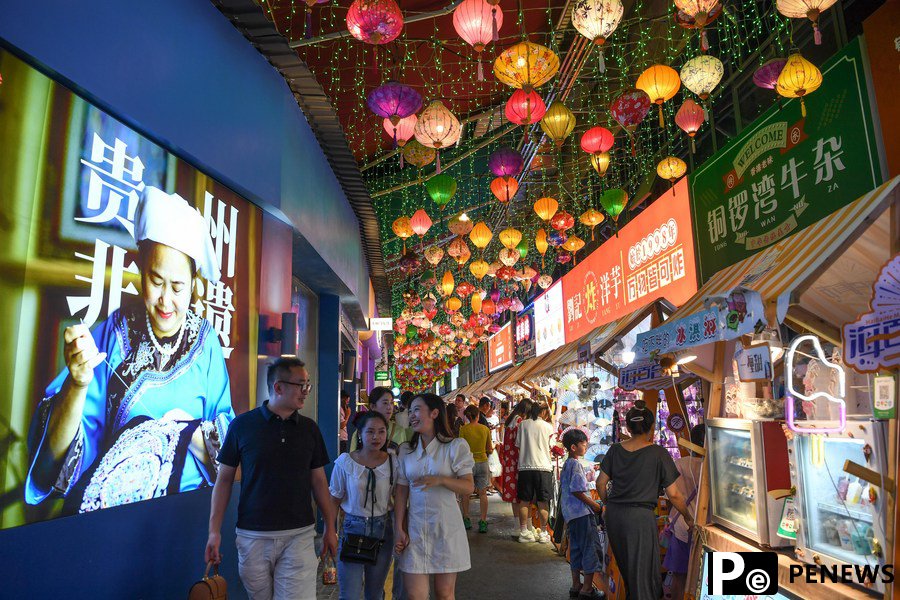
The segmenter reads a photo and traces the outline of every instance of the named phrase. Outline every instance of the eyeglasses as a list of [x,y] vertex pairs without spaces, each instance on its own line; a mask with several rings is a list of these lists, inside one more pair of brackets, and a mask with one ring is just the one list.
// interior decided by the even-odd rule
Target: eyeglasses
[[307,391],[307,392],[311,390],[312,384],[308,382],[304,383],[297,383],[289,381],[283,380],[279,380],[274,383],[281,383],[295,386],[299,387],[303,391]]

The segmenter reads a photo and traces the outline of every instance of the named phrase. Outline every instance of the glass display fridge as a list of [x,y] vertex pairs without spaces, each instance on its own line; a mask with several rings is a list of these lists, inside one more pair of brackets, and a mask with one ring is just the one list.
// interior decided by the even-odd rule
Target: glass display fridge
[[782,431],[782,421],[755,421],[736,419],[715,418],[706,421],[710,470],[711,494],[711,514],[714,522],[768,547],[792,546],[794,541],[777,535],[785,500],[791,485],[786,437]]
[[[805,562],[830,566],[847,564],[876,566],[884,563],[886,494],[874,486],[843,471],[847,460],[884,474],[886,466],[885,442],[887,433],[885,423],[880,421],[849,421],[843,433],[831,433],[820,435],[794,434],[790,447],[792,477],[797,489],[797,510],[799,517],[796,557]],[[802,426],[813,428],[834,428],[834,421],[805,421]],[[879,580],[874,588],[881,593],[884,586]]]

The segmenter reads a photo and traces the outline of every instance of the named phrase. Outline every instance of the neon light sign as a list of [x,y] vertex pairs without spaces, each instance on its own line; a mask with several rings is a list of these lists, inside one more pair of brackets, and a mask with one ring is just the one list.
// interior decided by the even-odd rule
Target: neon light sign
[[[785,356],[785,366],[787,394],[785,400],[785,414],[787,426],[791,431],[798,433],[816,434],[839,433],[843,432],[846,427],[846,405],[844,399],[846,394],[845,377],[844,371],[840,366],[830,362],[826,357],[818,338],[812,335],[804,335],[795,339],[791,344]],[[816,391],[809,395],[795,389],[793,384],[794,360],[795,351],[803,342],[811,342],[817,354],[817,359],[821,361],[826,368],[836,371],[838,383],[838,397],[824,391]],[[806,428],[795,425],[794,420],[794,397],[801,400],[811,402],[819,398],[823,398],[839,405],[839,419],[837,427],[829,428]]]

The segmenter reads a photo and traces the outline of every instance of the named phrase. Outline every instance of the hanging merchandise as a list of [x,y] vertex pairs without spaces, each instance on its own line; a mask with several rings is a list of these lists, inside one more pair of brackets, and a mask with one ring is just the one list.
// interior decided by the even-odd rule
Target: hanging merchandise
[[401,151],[401,155],[405,161],[410,163],[419,168],[421,168],[435,161],[437,153],[433,148],[427,147],[421,144],[418,140],[413,139],[404,145]]
[[615,120],[619,123],[631,138],[632,144],[632,155],[636,155],[636,149],[634,135],[636,129],[648,113],[652,103],[648,94],[642,90],[636,88],[627,90],[618,96],[610,105],[610,112]]
[[543,117],[540,122],[540,126],[543,132],[555,143],[557,147],[561,147],[567,137],[571,134],[574,129],[576,122],[575,116],[562,102],[557,100],[552,103]]
[[674,186],[675,181],[681,177],[686,173],[687,167],[686,163],[680,158],[672,156],[667,156],[658,163],[657,169],[657,173],[660,177],[669,181]]
[[675,0],[675,4],[678,11],[675,18],[678,25],[687,29],[699,29],[701,33],[701,48],[704,52],[708,50],[709,46],[705,27],[719,16],[722,12],[722,6],[719,0]]
[[497,177],[491,181],[490,189],[499,202],[506,204],[514,197],[518,190],[519,184],[517,180],[511,176],[505,177]]
[[553,197],[542,197],[535,202],[533,206],[536,213],[543,221],[549,221],[557,211],[558,207],[558,203]]
[[397,38],[403,30],[403,16],[398,5],[392,0],[354,0],[349,9],[346,18],[347,28],[353,37],[363,42],[375,45],[386,44]]
[[490,42],[499,40],[499,30],[503,22],[503,12],[496,3],[491,3],[486,0],[464,0],[453,10],[453,24],[458,35],[467,43],[474,48],[477,54],[478,72],[478,80],[483,81],[483,69],[481,59],[481,54]]
[[575,0],[572,11],[572,22],[577,31],[590,40],[599,48],[599,72],[604,73],[605,69],[604,44],[618,26],[624,14],[624,7],[620,0]]
[[754,84],[761,88],[774,90],[777,84],[778,78],[782,71],[787,61],[785,58],[773,58],[766,62],[755,70],[753,77]]
[[433,224],[432,220],[424,209],[418,209],[410,219],[410,224],[412,229],[415,234],[423,238]]
[[596,226],[600,224],[605,220],[605,216],[600,212],[592,208],[590,208],[582,214],[579,219],[581,223],[591,228],[591,241],[594,241],[594,230]]
[[691,138],[691,153],[696,152],[695,143],[695,137],[705,119],[705,110],[693,100],[688,97],[684,102],[676,114],[675,119],[676,124]]
[[454,145],[458,140],[461,133],[461,126],[459,120],[446,107],[440,100],[434,100],[421,114],[415,128],[415,136],[418,141],[425,146],[433,148],[438,151],[437,160],[437,173],[440,173],[440,160],[439,149]]
[[560,63],[558,56],[550,49],[542,45],[528,41],[524,41],[508,48],[501,53],[494,62],[494,73],[498,81],[506,85],[529,92],[547,82],[555,76],[559,69]]
[[456,193],[457,187],[457,183],[454,178],[444,173],[433,176],[424,183],[428,194],[438,207],[442,211]]
[[681,82],[677,71],[668,66],[658,64],[650,67],[641,74],[636,83],[636,88],[642,90],[648,95],[652,102],[658,105],[660,127],[665,127],[662,104],[674,97],[680,88]]
[[800,19],[807,19],[811,21],[814,29],[814,40],[816,45],[822,44],[822,38],[818,23],[821,13],[833,5],[838,0],[777,0],[776,5],[778,12],[789,18]]
[[777,80],[776,89],[779,95],[789,98],[799,98],[801,103],[801,116],[806,118],[805,96],[819,88],[823,81],[823,75],[816,66],[804,58],[797,50],[793,50],[789,56],[786,63]]

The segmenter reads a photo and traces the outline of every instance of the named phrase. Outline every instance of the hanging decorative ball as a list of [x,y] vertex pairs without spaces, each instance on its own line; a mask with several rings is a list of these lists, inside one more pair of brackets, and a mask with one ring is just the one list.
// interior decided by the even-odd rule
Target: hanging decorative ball
[[508,249],[515,249],[522,239],[522,233],[518,229],[512,228],[507,228],[500,232],[498,238],[503,246]]
[[682,66],[680,74],[681,80],[686,88],[697,95],[703,100],[707,99],[712,91],[720,82],[724,74],[724,65],[717,57],[707,54],[702,54],[689,60]]
[[427,180],[424,184],[427,192],[431,198],[442,211],[456,193],[457,187],[457,183],[455,179],[449,175],[442,173],[435,175]]
[[467,43],[474,48],[478,56],[478,80],[482,82],[484,78],[480,55],[489,43],[499,41],[499,30],[503,23],[503,12],[496,3],[492,3],[487,0],[465,0],[454,9],[453,16],[453,24],[458,35]]
[[425,249],[425,258],[432,266],[436,267],[441,260],[444,256],[444,249],[439,246],[430,246]]
[[403,240],[403,252],[406,253],[405,241],[414,234],[409,217],[401,216],[393,222],[392,229],[396,236]]
[[465,264],[471,256],[471,252],[464,238],[460,237],[455,237],[448,246],[447,254],[452,258],[460,265]]
[[754,84],[761,88],[774,90],[777,84],[778,78],[787,62],[786,58],[773,58],[763,64],[754,72],[753,79]]
[[510,177],[518,175],[521,171],[524,165],[524,160],[521,154],[517,151],[507,146],[503,146],[489,155],[488,165],[491,172],[498,177]]
[[549,275],[541,275],[537,282],[539,286],[543,289],[548,289],[552,285],[553,281],[552,277]]
[[518,181],[513,176],[509,176],[505,177],[498,177],[492,180],[490,187],[491,191],[498,201],[505,204],[511,200],[518,191],[519,185]]
[[450,219],[448,226],[449,230],[456,235],[461,236],[466,236],[473,230],[474,223],[463,213]]
[[610,112],[615,120],[619,123],[632,139],[632,154],[635,155],[636,151],[633,135],[638,125],[641,123],[648,113],[652,103],[647,93],[642,90],[636,89],[627,90],[618,96],[610,105]]
[[[414,134],[417,140],[425,146],[434,148],[438,150],[453,145],[458,141],[461,134],[461,124],[454,114],[439,100],[435,100],[422,112],[416,125]],[[438,154],[437,163],[437,172],[440,173],[440,158]]]
[[408,276],[417,271],[421,266],[421,262],[415,254],[411,252],[404,252],[398,264],[400,270],[404,275]]
[[507,102],[505,109],[505,116],[512,123],[525,126],[535,123],[541,120],[547,111],[547,107],[539,94],[533,90],[528,91],[516,90]]
[[610,153],[606,152],[601,152],[603,153],[592,154],[590,159],[592,167],[593,167],[600,177],[604,177],[610,165],[611,159]]
[[462,302],[459,298],[455,296],[451,296],[445,303],[445,311],[450,314],[457,312],[462,306]]
[[658,64],[650,67],[641,74],[636,83],[636,87],[647,93],[653,103],[657,104],[659,109],[660,127],[665,127],[662,107],[663,103],[674,97],[680,88],[681,82],[677,71],[669,66]]
[[456,285],[456,292],[459,297],[464,298],[475,291],[475,286],[471,283],[465,280]]
[[416,140],[412,139],[402,148],[401,153],[405,161],[410,163],[419,168],[421,168],[435,161],[437,154],[436,150],[424,146]]
[[410,219],[410,222],[413,232],[420,237],[424,237],[432,225],[432,220],[424,209],[418,209]]
[[493,236],[492,232],[484,222],[482,221],[477,223],[469,234],[469,236],[473,244],[478,248],[482,250],[489,244]]
[[568,237],[564,231],[558,230],[554,230],[548,234],[548,243],[553,247],[557,248],[563,245]]
[[444,274],[441,281],[441,291],[444,296],[449,296],[452,294],[455,287],[455,281],[453,275],[451,271],[447,270]]
[[797,50],[793,50],[778,78],[776,89],[779,95],[789,98],[800,98],[801,104],[801,116],[806,118],[805,96],[819,88],[823,80],[822,74],[816,66],[804,58]]
[[544,221],[549,221],[557,211],[558,207],[558,203],[553,197],[541,197],[534,204],[534,209],[537,215]]
[[680,158],[672,156],[667,156],[658,163],[657,170],[657,174],[662,178],[667,180],[674,185],[674,182],[685,174],[687,169],[686,163]]
[[420,93],[410,86],[391,80],[376,88],[368,95],[367,104],[370,110],[377,115],[389,120],[395,127],[401,120],[418,112],[422,106],[422,97]]
[[559,69],[560,63],[558,56],[550,49],[542,45],[528,41],[523,41],[504,50],[495,60],[493,70],[498,81],[511,87],[523,89],[527,92],[542,85],[555,76]]
[[624,189],[618,188],[614,188],[605,191],[600,198],[600,203],[609,216],[616,222],[628,203],[628,196]]
[[476,314],[482,311],[482,298],[478,293],[473,294],[470,300],[470,304],[473,314]]
[[389,43],[399,36],[403,27],[403,16],[399,7],[394,0],[354,0],[349,9],[346,18],[346,24],[349,31],[354,38],[363,42],[376,45]]
[[550,225],[556,230],[562,232],[574,227],[574,217],[570,214],[564,211],[559,211],[550,220]]
[[520,255],[517,249],[502,248],[499,253],[498,257],[501,262],[505,265],[510,267],[515,265],[518,260],[520,259]]
[[476,279],[480,281],[488,272],[490,266],[487,262],[482,259],[479,259],[472,262],[469,267],[471,274],[476,277]]
[[557,147],[561,147],[566,139],[572,132],[576,124],[576,120],[575,115],[559,100],[553,102],[541,120],[540,125],[543,132],[555,143]]
[[822,44],[822,38],[818,23],[821,12],[835,4],[836,0],[777,0],[776,5],[778,12],[789,18],[802,19],[806,18],[812,22],[814,31],[814,40],[816,45]]
[[705,27],[719,16],[722,11],[722,6],[719,0],[675,0],[675,5],[678,10],[675,17],[676,23],[682,27],[688,29],[699,29],[701,33],[701,48],[705,53],[709,48]]
[[601,73],[605,72],[604,45],[606,41],[619,25],[624,13],[624,7],[620,0],[575,0],[572,11],[572,22],[577,31],[582,35],[593,42],[599,49],[600,58],[599,69]]
[[[395,146],[404,147],[409,140],[414,136],[414,129],[418,119],[417,115],[413,114],[400,120],[396,125],[387,118],[383,119],[383,126],[386,133],[393,141]],[[404,155],[401,152],[401,157]]]
[[705,110],[693,100],[689,98],[684,101],[676,114],[675,119],[676,124],[691,138],[691,151],[695,153],[695,136],[705,120]]
[[590,208],[581,215],[579,219],[581,223],[591,228],[591,240],[594,241],[594,230],[596,226],[600,224],[605,220],[605,216],[601,212],[591,208]]

